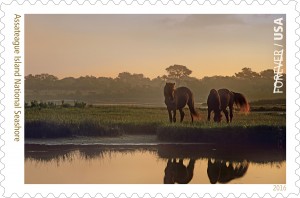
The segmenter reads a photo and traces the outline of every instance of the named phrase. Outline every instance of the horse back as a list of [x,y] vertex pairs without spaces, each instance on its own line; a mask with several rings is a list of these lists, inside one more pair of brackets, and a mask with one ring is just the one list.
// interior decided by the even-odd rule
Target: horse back
[[187,95],[191,96],[192,94],[191,90],[189,88],[185,87],[179,87],[176,89],[175,90],[176,95],[180,96],[181,95]]
[[227,89],[219,89],[218,92],[220,97],[221,105],[222,109],[226,109],[227,106],[231,104],[233,105],[234,100],[233,93]]
[[189,99],[193,100],[193,95],[190,89],[186,87],[178,87],[175,91],[175,97],[177,105],[177,108],[182,108],[187,104]]

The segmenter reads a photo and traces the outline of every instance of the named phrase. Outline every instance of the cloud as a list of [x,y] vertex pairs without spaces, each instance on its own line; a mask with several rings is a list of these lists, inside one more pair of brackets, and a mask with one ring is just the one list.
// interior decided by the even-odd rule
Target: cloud
[[285,15],[275,15],[261,14],[257,15],[249,14],[193,14],[191,15],[173,15],[165,16],[161,21],[163,24],[169,27],[176,27],[176,28],[180,27],[192,29],[215,27],[234,26],[252,26],[273,25],[274,18],[283,17]]
[[212,15],[204,14],[206,15],[188,15],[183,23],[185,25],[191,27],[196,27],[194,26],[203,27],[213,26],[234,25],[239,25],[244,24],[244,22],[241,18],[236,15]]

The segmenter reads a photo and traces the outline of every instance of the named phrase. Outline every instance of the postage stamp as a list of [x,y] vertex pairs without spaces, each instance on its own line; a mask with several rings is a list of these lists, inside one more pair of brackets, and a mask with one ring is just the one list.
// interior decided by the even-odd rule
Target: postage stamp
[[299,164],[297,147],[299,143],[297,92],[298,85],[297,52],[299,6],[296,1],[239,2],[193,1],[158,2],[92,1],[79,2],[41,1],[25,1],[20,4],[15,1],[2,1],[1,8],[1,176],[4,197],[29,195],[33,197],[37,194],[58,196],[64,193],[67,197],[72,195],[129,196],[135,194],[139,196],[162,196],[233,197],[270,196],[299,197]]

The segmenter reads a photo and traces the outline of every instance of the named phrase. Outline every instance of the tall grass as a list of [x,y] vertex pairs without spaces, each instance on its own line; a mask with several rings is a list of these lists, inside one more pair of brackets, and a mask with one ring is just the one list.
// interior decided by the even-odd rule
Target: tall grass
[[[169,123],[168,115],[165,108],[153,108],[130,106],[100,106],[96,107],[74,108],[47,108],[43,109],[29,108],[25,110],[25,138],[49,138],[83,136],[118,136],[124,134],[151,134],[156,135],[162,140],[172,139],[177,140],[188,140],[195,136],[199,139],[205,136],[227,132],[227,135],[232,134],[237,134],[242,132],[253,133],[253,131],[257,131],[272,132],[285,130],[285,114],[277,112],[252,112],[247,115],[238,112],[234,112],[233,123],[227,124],[224,120],[220,123],[207,122],[206,119],[207,116],[206,111],[199,111],[202,120],[196,120],[192,125],[188,109],[185,109],[186,116],[183,123]],[[177,120],[179,120],[179,113],[177,113]]]

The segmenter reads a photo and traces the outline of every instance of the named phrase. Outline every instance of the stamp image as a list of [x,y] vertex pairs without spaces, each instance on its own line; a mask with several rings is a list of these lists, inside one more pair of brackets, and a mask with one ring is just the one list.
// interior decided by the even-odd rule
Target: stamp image
[[297,4],[292,1],[287,3],[263,4],[215,4],[205,3],[201,5],[144,5],[86,4],[32,4],[2,3],[2,55],[1,72],[2,113],[2,175],[3,197],[9,197],[14,193],[20,196],[27,193],[31,196],[52,194],[58,196],[62,193],[81,196],[85,194],[107,196],[111,193],[115,196],[136,194],[140,196],[172,195],[201,196],[207,195],[214,197],[218,194],[226,198],[231,193],[236,197],[256,194],[260,196],[281,194],[285,197],[299,195],[297,152],[297,134],[299,130],[296,126],[299,119],[296,115],[299,107],[296,102],[298,95],[296,90],[299,85],[296,79],[298,74],[296,53],[298,49],[296,31],[299,25],[296,18],[299,14],[296,10]]

